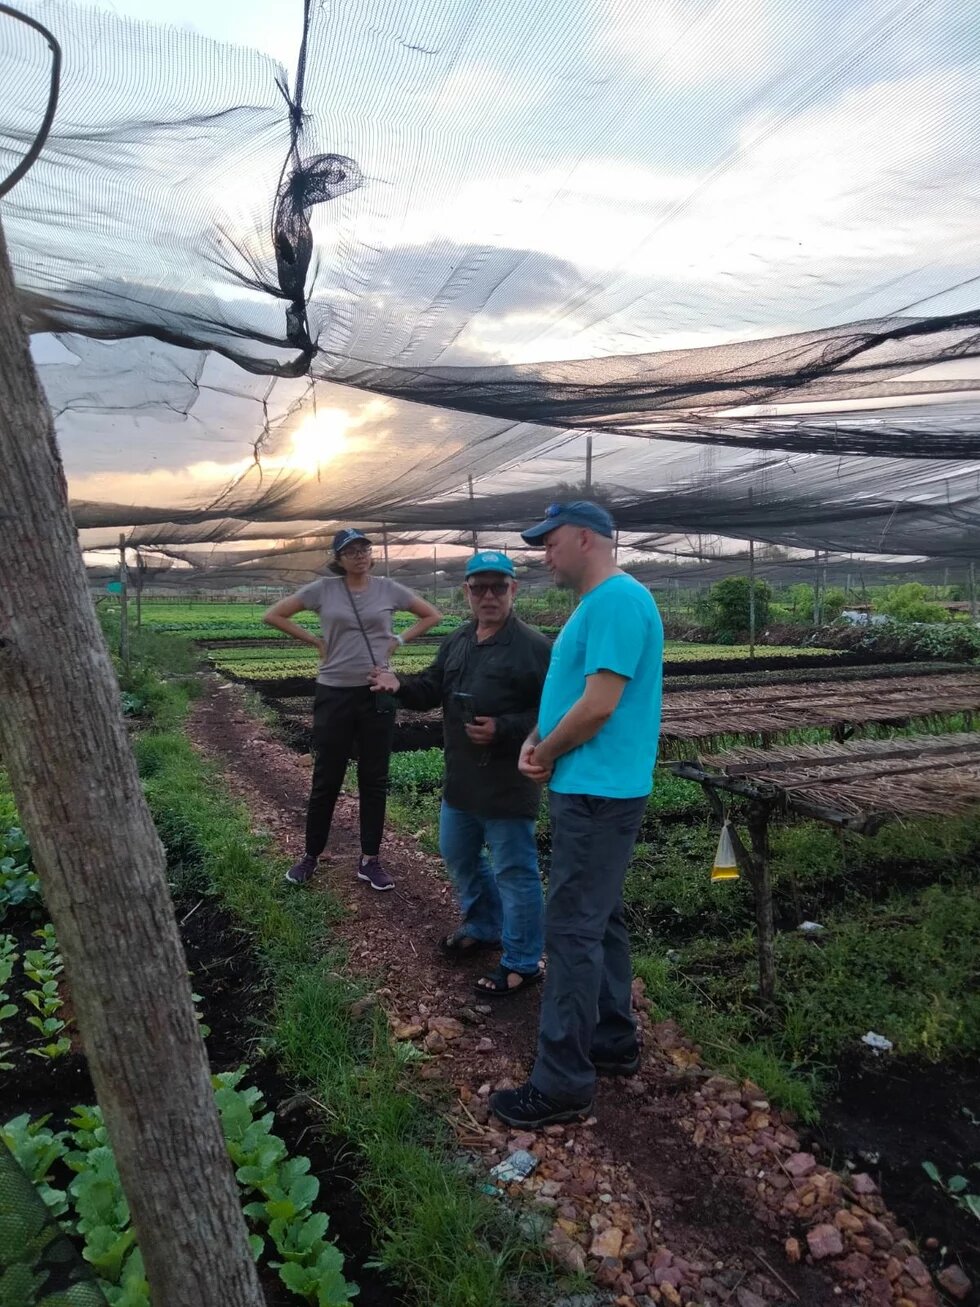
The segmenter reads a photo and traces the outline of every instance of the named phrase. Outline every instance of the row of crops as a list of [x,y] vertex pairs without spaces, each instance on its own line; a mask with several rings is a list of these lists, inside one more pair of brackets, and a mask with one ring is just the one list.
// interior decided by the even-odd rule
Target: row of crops
[[[262,681],[316,674],[317,654],[313,647],[278,639],[261,645],[209,649],[210,660],[217,670],[241,680]],[[665,649],[665,661],[670,664],[697,664],[703,662],[721,662],[734,668],[748,660],[749,649],[736,646],[696,645],[669,641]],[[418,671],[431,663],[436,653],[436,641],[427,641],[397,649],[391,659],[392,668],[408,672]],[[789,669],[799,659],[810,659],[816,656],[839,657],[831,651],[789,648],[766,648],[766,657],[774,656]]]

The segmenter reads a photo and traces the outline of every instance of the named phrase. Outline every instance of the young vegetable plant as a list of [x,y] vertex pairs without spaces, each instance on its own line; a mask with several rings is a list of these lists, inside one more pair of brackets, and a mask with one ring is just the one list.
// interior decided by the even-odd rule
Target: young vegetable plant
[[28,1024],[37,1030],[45,1042],[38,1048],[28,1049],[30,1054],[51,1062],[67,1054],[71,1047],[71,1040],[63,1033],[67,1024],[58,1014],[62,1004],[58,981],[63,969],[52,926],[48,924],[33,933],[43,941],[40,949],[26,951],[24,959],[24,971],[36,987],[25,992],[26,1001],[36,1010],[36,1015],[27,1018]]
[[[922,1166],[929,1178],[949,1197],[959,1206],[980,1220],[980,1193],[972,1192],[970,1188],[971,1181],[967,1177],[960,1174],[952,1175],[944,1182],[938,1169],[931,1161],[923,1161]],[[980,1163],[973,1163],[971,1169],[980,1171]]]
[[54,1132],[47,1128],[48,1115],[32,1120],[28,1114],[22,1114],[0,1127],[0,1140],[10,1151],[28,1177],[33,1183],[52,1216],[61,1217],[69,1207],[66,1192],[51,1185],[51,1168],[68,1154],[67,1132]]
[[[260,1115],[263,1104],[262,1094],[255,1088],[239,1089],[244,1069],[214,1077],[216,1097],[229,1150],[241,1187],[260,1196],[243,1209],[258,1228],[265,1228],[279,1258],[270,1262],[288,1289],[316,1307],[344,1307],[357,1292],[357,1286],[344,1280],[342,1253],[325,1238],[328,1222],[327,1214],[310,1211],[319,1191],[319,1181],[309,1174],[310,1160],[303,1157],[288,1158],[284,1142],[271,1132],[273,1113]],[[254,1233],[251,1240],[257,1258],[262,1253],[264,1238]]]
[[139,1250],[135,1246],[135,1233],[131,1227],[129,1210],[99,1109],[95,1107],[77,1107],[70,1121],[70,1138],[75,1147],[66,1157],[67,1166],[77,1174],[69,1187],[76,1214],[75,1231],[84,1239],[83,1256],[100,1280],[104,1293],[112,1307],[149,1307],[149,1291]]
[[[213,1078],[227,1145],[242,1190],[257,1197],[243,1209],[257,1229],[249,1239],[255,1259],[260,1259],[271,1240],[269,1263],[292,1294],[317,1307],[347,1307],[358,1288],[344,1279],[342,1254],[326,1237],[328,1215],[310,1210],[320,1188],[306,1157],[289,1158],[284,1142],[271,1131],[274,1113],[263,1113],[263,1097],[257,1088],[239,1088],[245,1068]],[[65,1130],[56,1134],[46,1127],[47,1117],[34,1121],[24,1114],[0,1129],[0,1136],[38,1188],[52,1215],[60,1218],[64,1228],[83,1242],[82,1255],[94,1272],[110,1307],[149,1307],[149,1290],[126,1201],[99,1107],[76,1106]],[[51,1187],[51,1167],[61,1159],[74,1175],[67,1192]],[[0,1278],[0,1303],[5,1302],[5,1284]]]
[[10,1070],[14,1065],[5,1059],[5,1054],[11,1047],[10,1042],[2,1038],[2,1028],[4,1023],[17,1014],[17,1005],[9,1001],[10,996],[4,987],[9,982],[19,955],[16,950],[16,941],[12,936],[4,935],[0,937],[0,1070]]
[[20,828],[13,827],[0,832],[0,922],[4,919],[9,909],[40,900],[40,882],[33,869],[29,844]]

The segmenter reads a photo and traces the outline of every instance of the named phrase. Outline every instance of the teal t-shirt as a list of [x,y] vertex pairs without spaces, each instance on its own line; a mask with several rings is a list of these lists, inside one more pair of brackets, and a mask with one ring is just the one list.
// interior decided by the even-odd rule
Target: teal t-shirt
[[587,677],[605,669],[628,679],[616,710],[596,736],[558,759],[549,786],[555,792],[613,798],[636,798],[650,794],[659,738],[662,690],[663,628],[658,608],[649,591],[632,577],[624,574],[611,577],[584,595],[555,642],[539,710],[539,733],[544,739],[585,691]]

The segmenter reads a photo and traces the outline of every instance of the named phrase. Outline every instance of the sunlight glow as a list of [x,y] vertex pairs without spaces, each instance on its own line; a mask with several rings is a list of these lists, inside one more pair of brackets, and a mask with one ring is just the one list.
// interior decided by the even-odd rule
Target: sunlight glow
[[321,409],[302,423],[292,435],[292,446],[282,457],[282,465],[312,474],[317,473],[323,466],[347,452],[349,447],[348,432],[352,424],[352,417],[346,410],[335,408]]

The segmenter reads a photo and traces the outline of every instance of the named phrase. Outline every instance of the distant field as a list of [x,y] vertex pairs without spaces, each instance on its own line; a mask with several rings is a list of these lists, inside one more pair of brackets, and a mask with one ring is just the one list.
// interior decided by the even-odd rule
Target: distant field
[[[314,678],[317,667],[317,653],[312,647],[289,643],[281,649],[271,650],[267,647],[235,648],[211,651],[210,659],[216,669],[241,679],[260,681],[307,675]],[[434,660],[436,650],[431,646],[419,648],[398,649],[391,660],[394,668],[409,672],[421,670]]]
[[[210,650],[212,664],[219,670],[245,680],[263,681],[308,675],[314,677],[316,669],[316,655],[314,649],[295,644],[277,641],[263,646]],[[665,650],[665,661],[697,663],[702,660],[722,660],[735,664],[748,658],[748,647],[670,643]],[[432,644],[398,649],[392,657],[392,667],[408,672],[420,670],[433,661],[436,651]],[[832,652],[818,649],[767,648],[762,649],[766,657],[784,657],[790,666],[794,656],[811,655]]]
[[[750,646],[744,645],[696,644],[679,641],[667,641],[665,645],[665,661],[678,662],[715,660],[736,661],[750,658]],[[756,645],[756,657],[791,659],[821,655],[834,655],[841,652],[825,648],[784,646]]]
[[[178,634],[197,641],[265,639],[288,641],[288,637],[278,635],[261,620],[267,605],[227,603],[176,603],[149,600],[142,603],[142,626],[161,633]],[[317,630],[318,615],[301,611],[293,620],[310,630]],[[461,619],[448,615],[435,630],[435,634],[445,634],[456,628]],[[407,614],[397,614],[394,623],[396,630],[403,630],[414,622],[415,618]]]
[[[249,680],[264,680],[315,673],[315,652],[278,635],[262,622],[263,605],[200,602],[180,603],[148,600],[142,606],[142,625],[157,632],[178,634],[204,643],[262,640],[263,645],[247,648],[212,649],[212,661],[218,669]],[[695,644],[679,641],[667,641],[664,660],[671,663],[708,661],[742,662],[750,658],[748,645]],[[392,665],[411,671],[427,665],[435,655],[432,642],[398,651]],[[825,649],[759,645],[756,650],[758,657],[786,659],[789,664],[794,658],[835,653]],[[433,632],[433,636],[445,635],[458,627],[462,618],[448,615]],[[317,630],[316,614],[299,613],[295,620],[310,631]],[[395,620],[395,630],[404,630],[415,619],[400,613]]]

